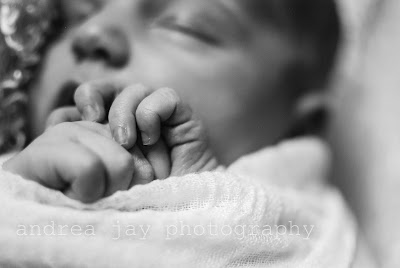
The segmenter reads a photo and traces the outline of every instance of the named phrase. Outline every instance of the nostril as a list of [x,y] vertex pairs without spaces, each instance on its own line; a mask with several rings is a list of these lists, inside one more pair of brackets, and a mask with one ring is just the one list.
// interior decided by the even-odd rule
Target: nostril
[[76,61],[78,62],[82,61],[85,55],[85,52],[82,46],[78,45],[77,42],[74,42],[72,45],[71,50],[72,48],[72,53],[74,56]]
[[95,40],[91,40],[91,42],[86,42],[85,45],[79,42],[75,42],[72,46],[72,51],[76,61],[79,63],[85,60],[90,60],[103,62],[115,67],[121,67],[125,65],[128,60],[129,54],[127,47],[116,47],[111,44],[104,44],[101,42]]
[[91,59],[96,60],[108,62],[112,61],[111,60],[111,58],[109,54],[106,50],[101,48],[96,48],[98,49],[94,49],[91,54]]
[[100,27],[99,25],[95,26],[83,28],[80,31],[76,32],[71,47],[73,53],[77,61],[80,62],[86,60],[93,60],[102,62],[113,67],[123,67],[128,62],[131,51],[130,52],[131,47],[126,34],[121,29],[117,29],[114,27]]

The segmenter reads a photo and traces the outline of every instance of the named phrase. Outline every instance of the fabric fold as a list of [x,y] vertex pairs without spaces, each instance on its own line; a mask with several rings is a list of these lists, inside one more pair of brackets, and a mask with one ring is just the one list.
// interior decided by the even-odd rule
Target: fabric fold
[[2,205],[0,212],[0,266],[9,265],[17,267],[113,267],[350,267],[353,260],[357,237],[356,225],[341,195],[325,183],[325,177],[329,163],[329,153],[324,145],[317,139],[302,139],[281,144],[242,158],[225,170],[171,178],[136,187],[89,205],[69,199],[62,194],[4,171],[0,171],[0,201]]

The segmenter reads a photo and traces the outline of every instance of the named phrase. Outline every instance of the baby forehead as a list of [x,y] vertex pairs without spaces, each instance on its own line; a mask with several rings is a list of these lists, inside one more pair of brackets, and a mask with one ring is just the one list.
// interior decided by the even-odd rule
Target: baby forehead
[[[148,7],[165,6],[176,4],[182,4],[190,6],[193,4],[196,6],[200,4],[200,5],[215,4],[221,4],[229,6],[233,4],[238,6],[241,10],[245,12],[250,11],[271,11],[278,7],[280,2],[288,2],[288,0],[143,0],[139,1],[135,0],[124,0],[127,1],[133,1]],[[92,1],[97,1],[108,2],[103,0],[89,0]],[[303,0],[296,0],[301,1]]]
[[120,1],[106,0],[59,0],[62,4],[60,5],[63,15],[68,15],[65,17],[80,17],[87,18],[97,13],[97,11],[107,8],[111,8],[119,3],[124,2],[129,5],[131,4],[136,6],[133,16],[138,15],[142,17],[149,16],[153,16],[171,8],[175,9],[176,12],[189,11],[194,14],[196,12],[202,12],[202,15],[210,13],[215,17],[222,19],[227,13],[221,11],[220,6],[224,9],[231,9],[230,15],[241,17],[246,17],[252,21],[265,22],[268,24],[275,23],[287,19],[288,15],[282,15],[287,12],[284,3],[293,2],[303,2],[309,0],[124,0]]

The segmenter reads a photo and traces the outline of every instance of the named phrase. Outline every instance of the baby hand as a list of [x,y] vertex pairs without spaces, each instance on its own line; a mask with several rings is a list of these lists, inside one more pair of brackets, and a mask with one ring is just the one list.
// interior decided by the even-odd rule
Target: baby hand
[[4,169],[40,183],[44,186],[62,191],[69,197],[85,202],[93,202],[103,197],[110,195],[119,190],[127,190],[135,184],[150,182],[153,178],[145,174],[151,174],[151,167],[140,152],[135,149],[130,153],[112,140],[111,134],[107,126],[91,122],[76,122],[74,123],[62,123],[49,129],[26,148],[4,164]]
[[[85,120],[100,122],[104,122],[108,113],[108,120],[113,138],[125,148],[129,149],[136,145],[151,153],[151,147],[158,143],[165,143],[169,151],[169,159],[162,157],[164,164],[170,159],[170,176],[181,175],[195,172],[208,171],[215,169],[218,165],[217,161],[209,146],[205,130],[200,120],[196,118],[190,108],[178,95],[174,90],[167,88],[155,90],[139,85],[124,87],[116,83],[104,82],[94,82],[81,85],[76,91],[75,100],[78,110]],[[66,114],[68,108],[64,109],[64,113],[60,112],[50,119],[50,125],[74,116]],[[75,117],[80,118],[75,110]],[[107,104],[112,104],[108,110]],[[152,166],[157,171],[157,167]]]

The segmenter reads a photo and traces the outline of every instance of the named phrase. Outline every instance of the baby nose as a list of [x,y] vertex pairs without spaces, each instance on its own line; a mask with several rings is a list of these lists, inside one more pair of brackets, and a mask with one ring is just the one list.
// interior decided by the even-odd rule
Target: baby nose
[[127,64],[130,54],[130,47],[126,36],[121,29],[114,27],[103,27],[99,25],[88,25],[79,29],[74,37],[72,44],[72,50],[78,61],[91,60],[102,61],[109,66],[118,67],[122,67]]

